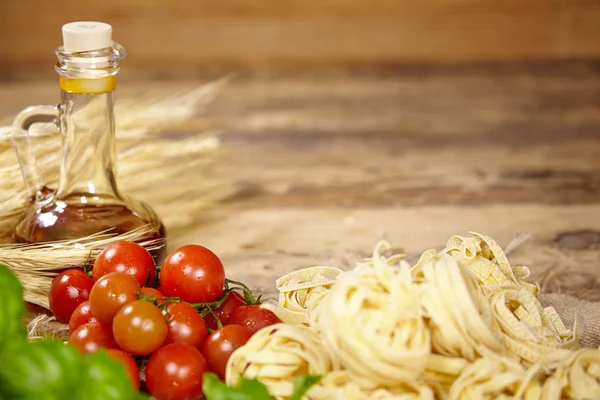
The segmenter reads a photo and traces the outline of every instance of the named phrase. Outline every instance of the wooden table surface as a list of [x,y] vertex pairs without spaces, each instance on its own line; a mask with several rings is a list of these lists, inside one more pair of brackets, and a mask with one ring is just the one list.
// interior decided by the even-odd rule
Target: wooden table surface
[[[275,278],[294,269],[320,264],[347,265],[357,258],[369,254],[378,239],[385,238],[413,259],[430,247],[442,248],[450,236],[475,231],[490,235],[504,246],[520,232],[533,235],[511,260],[526,263],[538,274],[557,264],[587,271],[600,278],[600,64],[592,62],[558,62],[505,66],[435,67],[411,67],[386,69],[242,73],[224,89],[202,120],[222,129],[223,153],[210,171],[192,171],[198,180],[205,176],[234,180],[244,187],[239,195],[197,216],[195,228],[170,236],[170,247],[193,242],[207,245],[221,256],[231,278],[247,281],[252,287],[272,292]],[[0,114],[11,114],[28,104],[56,101],[56,83],[0,84]],[[120,89],[186,86],[191,82],[124,82]]]

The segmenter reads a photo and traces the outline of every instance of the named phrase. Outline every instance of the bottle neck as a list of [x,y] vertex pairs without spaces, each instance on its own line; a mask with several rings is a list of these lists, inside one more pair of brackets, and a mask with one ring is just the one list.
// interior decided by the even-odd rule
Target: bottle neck
[[63,133],[63,155],[60,170],[59,186],[56,195],[60,199],[65,200],[70,197],[75,197],[78,202],[85,204],[112,203],[121,202],[121,197],[118,190],[115,176],[116,162],[114,111],[112,87],[107,91],[96,93],[86,89],[86,93],[67,91],[68,85],[85,84],[84,80],[74,81],[61,81],[61,129]]

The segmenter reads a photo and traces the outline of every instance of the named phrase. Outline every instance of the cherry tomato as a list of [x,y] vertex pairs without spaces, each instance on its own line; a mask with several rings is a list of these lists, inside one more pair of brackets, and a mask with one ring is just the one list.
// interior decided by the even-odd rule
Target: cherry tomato
[[120,350],[116,349],[107,349],[106,352],[108,356],[117,361],[121,362],[124,366],[135,389],[139,391],[140,387],[140,380],[139,369],[134,359],[128,354]]
[[[147,287],[143,287],[140,289],[140,293],[141,297],[142,295],[149,296],[145,299],[151,302],[154,298],[155,299],[166,297],[165,296],[159,289]],[[165,301],[157,301],[157,305],[161,305]]]
[[211,313],[207,314],[204,318],[207,326],[212,330],[218,329],[217,321],[215,315],[217,316],[223,325],[227,325],[233,313],[237,308],[246,304],[241,294],[235,291],[232,291],[223,302],[218,309],[214,311],[214,315]]
[[132,275],[138,282],[140,286],[154,286],[156,282],[156,268],[154,260],[148,251],[142,246],[133,242],[121,241],[110,244],[99,254],[94,263],[92,274],[94,281],[111,272],[123,272]]
[[89,300],[87,300],[80,304],[79,304],[72,314],[69,323],[69,334],[71,334],[80,326],[84,324],[96,321],[96,320],[91,313],[91,309],[90,307]]
[[224,292],[225,271],[219,258],[211,251],[203,246],[195,245],[186,245],[169,254],[162,264],[160,278],[162,290],[167,296],[180,297],[184,302],[194,303],[212,302],[218,300]]
[[218,375],[220,379],[224,380],[227,363],[232,353],[238,348],[244,345],[250,339],[251,335],[246,328],[239,325],[227,325],[211,333],[203,344],[202,352],[210,367],[211,371]]
[[201,352],[196,348],[188,344],[182,343],[172,343],[161,348],[151,356],[146,366],[146,383],[149,391],[156,400],[195,400],[201,397],[202,393],[202,378],[204,373],[208,372],[208,367],[205,359]]
[[51,284],[49,295],[49,303],[50,309],[59,321],[67,323],[76,307],[89,298],[92,287],[94,284],[93,280],[85,274],[84,270],[77,268],[73,268],[64,271],[54,278]]
[[260,305],[250,305],[248,306],[242,306],[236,309],[231,316],[229,323],[243,326],[252,334],[267,326],[282,322],[274,313],[266,309],[260,307]]
[[111,324],[114,317],[123,306],[138,299],[139,285],[137,281],[130,275],[120,272],[114,272],[101,277],[94,285],[90,293],[90,304],[92,315],[100,322],[104,324]]
[[168,333],[164,345],[172,343],[186,343],[198,348],[201,348],[203,342],[208,334],[207,328],[203,319],[197,311],[189,304],[181,302],[168,304],[163,312],[168,322]]
[[118,346],[114,339],[110,326],[104,325],[96,321],[82,325],[73,332],[69,337],[68,344],[74,347],[83,353],[92,353],[97,351],[102,348],[118,348]]
[[124,306],[115,316],[113,322],[113,332],[115,340],[122,350],[136,356],[144,356],[150,354],[159,349],[165,340],[168,332],[167,324],[163,315],[159,308],[150,302],[143,300],[137,300]]

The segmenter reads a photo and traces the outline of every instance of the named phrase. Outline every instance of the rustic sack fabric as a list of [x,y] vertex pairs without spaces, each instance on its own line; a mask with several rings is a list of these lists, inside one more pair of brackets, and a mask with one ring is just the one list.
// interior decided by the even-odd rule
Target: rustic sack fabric
[[540,302],[546,307],[550,306],[554,307],[567,327],[572,327],[576,317],[581,323],[583,329],[580,339],[580,343],[581,347],[590,348],[598,348],[600,345],[600,302],[592,302],[580,299],[570,295],[559,293],[543,293],[539,295]]

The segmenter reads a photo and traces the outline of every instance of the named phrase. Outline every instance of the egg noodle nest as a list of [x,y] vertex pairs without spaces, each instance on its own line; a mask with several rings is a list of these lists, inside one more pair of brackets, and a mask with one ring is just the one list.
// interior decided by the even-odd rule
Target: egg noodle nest
[[383,257],[382,252],[390,249],[389,243],[382,241],[375,246],[371,257],[359,263],[350,272],[331,267],[316,267],[299,270],[277,279],[276,285],[280,293],[278,306],[262,305],[277,314],[283,322],[262,329],[232,355],[227,366],[227,384],[236,385],[242,377],[256,378],[265,384],[277,399],[284,399],[291,394],[294,378],[308,374],[322,375],[322,380],[307,394],[309,399],[379,400],[390,399],[600,399],[600,350],[579,348],[579,322],[567,328],[553,307],[542,307],[538,298],[540,286],[528,280],[529,270],[522,266],[511,267],[504,252],[493,239],[473,232],[471,237],[453,236],[442,251],[430,250],[423,253],[416,265],[410,265],[402,255]]

